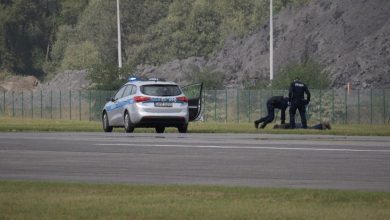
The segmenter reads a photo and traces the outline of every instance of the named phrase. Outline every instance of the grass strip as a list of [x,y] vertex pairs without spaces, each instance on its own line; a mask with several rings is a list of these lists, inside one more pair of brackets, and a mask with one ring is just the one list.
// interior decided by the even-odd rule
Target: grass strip
[[[189,133],[256,133],[279,134],[317,134],[363,136],[390,136],[390,125],[383,125],[351,124],[338,124],[332,125],[332,130],[297,129],[272,129],[273,124],[269,124],[265,129],[255,129],[253,123],[240,123],[198,122],[194,122],[189,124]],[[0,132],[20,132],[24,131],[39,132],[76,132],[80,131],[93,132],[102,132],[101,122],[91,121],[65,120],[32,119],[10,118],[4,118],[0,118]],[[148,133],[155,132],[155,130],[151,128],[147,129],[143,128],[137,128],[134,132],[144,132]],[[113,132],[124,132],[124,128],[115,128]],[[177,132],[177,129],[169,128],[165,132]]]
[[0,181],[0,219],[116,219],[158,219],[162,220],[191,219],[305,219],[390,219],[390,193],[376,192],[367,192],[324,190],[290,189],[277,189],[238,187],[206,186],[156,186],[62,183],[15,181]]

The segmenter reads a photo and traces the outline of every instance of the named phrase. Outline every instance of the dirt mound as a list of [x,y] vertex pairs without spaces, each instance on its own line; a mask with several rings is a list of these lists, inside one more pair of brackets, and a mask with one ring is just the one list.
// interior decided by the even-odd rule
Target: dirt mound
[[[312,0],[309,4],[302,7],[296,8],[289,6],[274,18],[274,63],[275,75],[290,62],[302,62],[309,58],[325,66],[333,87],[337,88],[345,86],[349,82],[356,88],[389,88],[390,81],[390,0],[385,0]],[[226,87],[242,87],[250,82],[254,82],[258,80],[267,80],[269,76],[269,25],[266,23],[256,32],[243,38],[235,38],[227,39],[222,49],[209,59],[201,58],[191,58],[180,61],[176,60],[158,67],[140,68],[140,72],[153,75],[157,71],[171,80],[183,80],[183,67],[192,65],[204,67],[208,66],[217,68],[216,70],[225,74],[225,79],[224,83]],[[179,68],[166,68],[168,67],[181,67]],[[204,59],[205,61],[197,62]]]
[[13,76],[1,82],[0,83],[0,90],[7,91],[26,91],[35,89],[40,83],[40,82],[36,77],[32,76]]
[[51,90],[56,91],[54,90],[59,90],[63,91],[68,90],[75,90],[73,91],[86,89],[90,87],[90,82],[86,79],[87,75],[87,74],[86,70],[71,70],[73,71],[68,70],[70,71],[65,71],[61,73],[56,74],[54,78],[43,83],[36,87],[36,90],[47,90],[47,91]]

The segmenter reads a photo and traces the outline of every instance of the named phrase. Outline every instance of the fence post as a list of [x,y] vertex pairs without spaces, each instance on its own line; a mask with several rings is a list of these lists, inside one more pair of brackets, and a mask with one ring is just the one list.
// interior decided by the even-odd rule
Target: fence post
[[34,109],[33,111],[34,107],[34,105],[33,102],[34,104],[33,96],[34,98],[33,91],[31,91],[31,114],[33,119],[34,117]]
[[371,87],[370,92],[370,122],[372,125],[373,121],[373,90]]
[[216,122],[217,121],[216,116],[217,118],[217,114],[216,110],[217,106],[216,101],[217,103],[217,90],[214,90],[214,121]]
[[71,106],[72,108],[71,101],[71,97],[72,99],[71,94],[71,90],[69,90],[69,119],[72,120],[72,113]]
[[225,89],[225,123],[227,123],[228,119],[228,96],[227,89]]
[[263,115],[262,114],[262,90],[259,90],[258,94],[259,92],[259,116]]
[[248,103],[248,121],[250,124],[251,120],[251,90],[248,91],[249,95],[248,93],[248,100],[249,98]]
[[239,109],[240,111],[239,106],[239,89],[237,89],[237,95],[236,100],[237,98],[236,102],[237,100],[237,115],[236,120],[237,118],[237,123],[241,123],[240,122],[239,116],[240,118]]
[[348,100],[347,95],[348,95],[347,92],[347,88],[345,91],[345,124],[347,124],[348,120],[348,109],[347,104]]
[[92,102],[91,98],[92,100],[91,94],[91,90],[89,90],[89,121],[91,121],[91,100]]
[[334,109],[335,111],[334,106],[334,98],[335,100],[334,93],[334,89],[332,89],[332,123],[336,122],[335,121],[335,116],[334,113],[335,115]]
[[386,96],[385,89],[383,89],[383,120],[385,125],[386,123],[386,99],[385,94]]
[[59,98],[59,103],[60,117],[60,121],[62,118],[62,92],[60,89],[59,93],[60,97]]
[[22,90],[22,95],[21,100],[22,104],[21,108],[22,106],[22,118],[24,118],[24,93]]
[[6,98],[5,91],[3,91],[3,114],[5,117],[6,107]]
[[360,116],[361,118],[360,113],[360,89],[358,89],[357,93],[358,91],[358,98],[357,96],[358,100],[358,124],[362,123],[360,121]]
[[51,119],[53,119],[53,106],[52,97],[53,93],[52,95],[52,89],[50,92],[50,105]]
[[207,117],[206,104],[206,96],[207,98],[206,93],[207,92],[206,90],[203,94],[203,99],[204,113],[204,121],[207,121]]
[[322,89],[320,89],[320,107],[319,111],[320,117],[320,122],[322,122]]
[[43,94],[41,89],[40,94],[40,113],[41,117],[40,117],[42,120],[43,116],[43,109],[42,111],[43,103],[43,99],[42,101],[43,97]]
[[11,95],[12,101],[12,117],[15,117],[15,113],[14,98],[14,91],[12,91],[12,97]]
[[81,90],[79,90],[79,119],[81,122]]

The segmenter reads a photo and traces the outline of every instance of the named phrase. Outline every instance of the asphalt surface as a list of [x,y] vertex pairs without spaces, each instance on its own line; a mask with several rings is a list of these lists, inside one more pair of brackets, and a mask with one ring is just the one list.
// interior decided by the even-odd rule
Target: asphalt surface
[[390,191],[390,137],[362,137],[286,135],[246,134],[165,134],[83,133],[0,133],[0,179],[65,181],[109,183],[154,184],[196,184],[242,186],[296,188],[346,189],[377,191]]

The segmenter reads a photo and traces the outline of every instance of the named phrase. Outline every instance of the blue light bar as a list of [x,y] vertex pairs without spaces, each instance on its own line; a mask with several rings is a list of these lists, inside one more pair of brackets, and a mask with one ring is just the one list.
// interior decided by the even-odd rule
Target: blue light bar
[[129,82],[134,81],[139,81],[139,78],[132,76],[128,78],[128,80]]

